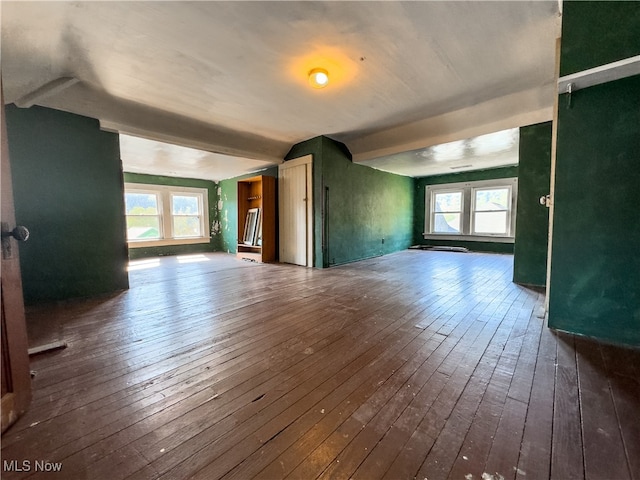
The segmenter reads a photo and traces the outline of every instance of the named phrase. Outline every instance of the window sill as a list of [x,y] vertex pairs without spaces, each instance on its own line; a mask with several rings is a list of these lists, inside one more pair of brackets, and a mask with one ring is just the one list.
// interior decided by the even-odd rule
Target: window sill
[[423,233],[423,238],[433,240],[451,240],[494,243],[515,243],[515,237],[486,236],[474,235],[459,235],[437,234],[433,234]]
[[159,240],[141,241],[133,241],[127,242],[129,248],[159,247],[164,246],[184,245],[193,244],[202,244],[211,242],[209,237],[199,237],[197,238],[166,239]]

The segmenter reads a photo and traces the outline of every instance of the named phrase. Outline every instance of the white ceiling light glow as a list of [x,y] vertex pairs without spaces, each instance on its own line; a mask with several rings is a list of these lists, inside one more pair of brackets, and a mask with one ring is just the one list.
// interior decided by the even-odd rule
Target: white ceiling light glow
[[313,68],[309,73],[309,82],[312,87],[318,89],[326,87],[328,85],[329,79],[328,73],[325,69],[319,68]]

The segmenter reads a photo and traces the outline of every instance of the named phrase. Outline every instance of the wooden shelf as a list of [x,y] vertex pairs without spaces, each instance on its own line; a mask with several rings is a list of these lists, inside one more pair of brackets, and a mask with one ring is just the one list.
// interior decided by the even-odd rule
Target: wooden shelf
[[640,55],[625,59],[561,77],[558,80],[558,93],[561,94],[574,92],[581,89],[629,77],[635,75],[640,74]]

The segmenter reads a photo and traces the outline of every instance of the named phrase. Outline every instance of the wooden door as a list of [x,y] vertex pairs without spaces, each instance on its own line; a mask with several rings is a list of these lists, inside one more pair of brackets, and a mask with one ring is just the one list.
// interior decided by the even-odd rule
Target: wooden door
[[[31,392],[27,337],[17,241],[15,237],[21,237],[20,232],[16,231],[14,236],[9,234],[16,228],[15,221],[13,196],[3,95],[0,109],[2,145],[1,166],[1,191],[2,255],[0,275],[1,297],[1,371],[2,375],[1,388],[1,428],[3,432],[24,413],[31,399]],[[25,230],[22,230],[22,238],[24,239]]]
[[279,167],[279,213],[280,217],[279,226],[280,261],[309,267],[313,266],[313,228],[312,182],[312,158],[311,155],[286,162]]

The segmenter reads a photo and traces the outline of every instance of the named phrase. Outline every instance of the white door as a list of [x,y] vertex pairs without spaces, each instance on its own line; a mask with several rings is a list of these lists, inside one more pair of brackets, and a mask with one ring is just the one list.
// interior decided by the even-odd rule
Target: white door
[[279,194],[279,229],[280,261],[309,267],[313,266],[313,229],[312,182],[312,156],[310,155],[297,159],[288,161],[279,166],[278,190]]

